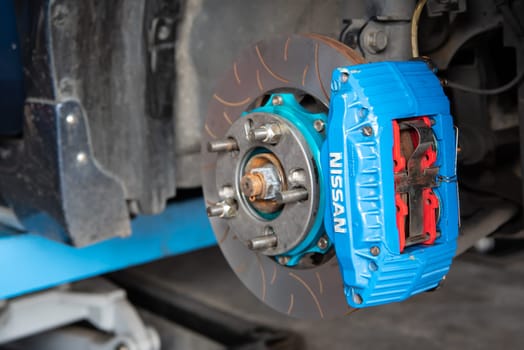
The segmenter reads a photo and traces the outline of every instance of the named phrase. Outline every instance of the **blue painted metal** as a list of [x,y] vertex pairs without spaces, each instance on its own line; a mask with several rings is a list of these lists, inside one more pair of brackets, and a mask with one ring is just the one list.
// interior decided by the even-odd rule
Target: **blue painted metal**
[[[268,101],[265,105],[245,113],[242,115],[244,116],[250,113],[266,113],[275,114],[292,123],[300,132],[306,141],[318,171],[320,185],[324,182],[323,177],[322,164],[320,158],[320,152],[322,144],[325,139],[325,135],[314,130],[314,120],[321,120],[326,124],[328,116],[324,113],[312,113],[300,105],[293,94],[285,93],[278,94],[282,99],[283,103],[276,105],[271,104],[275,95],[271,95]],[[324,249],[320,249],[317,245],[318,240],[325,232],[323,224],[323,215],[317,215],[316,220],[307,236],[301,243],[284,255],[289,259],[286,266],[295,266],[305,254],[314,253],[324,253],[331,248],[331,241]],[[322,185],[320,189],[319,209],[318,213],[324,213],[325,209],[325,191]],[[274,257],[278,260],[279,256]]]
[[[435,288],[447,273],[455,253],[459,222],[456,174],[456,137],[447,99],[436,76],[430,71],[424,62],[383,62],[340,68],[334,71],[333,76],[327,140],[322,150],[322,159],[326,173],[326,187],[330,192],[325,218],[326,230],[334,243],[343,278],[347,303],[354,307],[362,307],[400,301],[420,292]],[[429,116],[435,123],[433,129],[437,142],[438,156],[435,165],[440,167],[439,184],[434,190],[440,199],[440,217],[437,228],[441,235],[432,246],[417,245],[406,248],[402,254],[399,248],[399,235],[396,223],[393,159],[393,137],[392,120],[417,116]],[[364,136],[361,128],[368,125],[372,127],[374,135]],[[380,249],[379,256],[373,256],[370,250],[374,245]]]
[[50,240],[36,234],[9,234],[0,236],[0,299],[9,298],[54,286],[98,275],[161,258],[214,245],[215,239],[207,217],[203,200],[200,198],[171,203],[162,214],[154,216],[139,216],[132,221],[132,236],[125,238],[115,238],[83,248],[76,248]]

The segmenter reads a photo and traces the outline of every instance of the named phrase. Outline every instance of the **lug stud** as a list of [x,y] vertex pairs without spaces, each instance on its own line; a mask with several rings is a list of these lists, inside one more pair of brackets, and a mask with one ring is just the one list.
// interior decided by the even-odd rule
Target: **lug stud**
[[278,192],[276,195],[276,199],[279,204],[284,204],[296,202],[306,200],[308,197],[308,191],[304,188],[297,188],[295,189],[290,189],[292,190]]
[[218,202],[214,205],[207,207],[207,216],[211,217],[230,218],[236,215],[237,207],[236,201],[231,199]]
[[232,138],[228,138],[224,140],[210,141],[208,144],[207,148],[209,152],[228,152],[235,151],[239,149],[237,142],[233,139]]
[[247,243],[248,248],[252,250],[262,250],[272,248],[278,245],[278,239],[272,227],[267,226],[264,231],[264,235],[260,236],[250,239]]
[[275,144],[279,141],[282,134],[281,128],[279,124],[273,123],[275,124],[266,124],[260,127],[251,129],[248,133],[248,141],[253,142],[259,141],[265,143],[271,144]]

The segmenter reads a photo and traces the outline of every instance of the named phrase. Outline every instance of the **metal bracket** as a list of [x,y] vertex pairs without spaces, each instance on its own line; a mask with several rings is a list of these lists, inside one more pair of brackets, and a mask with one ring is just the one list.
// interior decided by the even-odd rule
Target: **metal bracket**
[[[5,305],[0,311],[0,344],[3,344],[80,321],[87,321],[99,330],[114,334],[109,338],[88,348],[91,349],[160,350],[159,336],[155,330],[144,325],[133,306],[127,301],[125,292],[102,279],[94,279],[80,283],[76,286],[67,285],[59,288],[14,299],[7,301]],[[57,337],[49,339],[53,344],[57,344]],[[43,349],[39,344],[38,348]]]

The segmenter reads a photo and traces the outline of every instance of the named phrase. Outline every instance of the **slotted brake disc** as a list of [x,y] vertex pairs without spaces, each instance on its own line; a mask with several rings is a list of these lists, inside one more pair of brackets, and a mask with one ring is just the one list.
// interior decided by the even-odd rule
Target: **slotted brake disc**
[[225,78],[220,81],[211,101],[203,135],[203,186],[210,219],[220,247],[231,267],[246,286],[264,302],[280,312],[300,318],[330,318],[350,312],[344,293],[340,270],[330,242],[323,228],[324,198],[320,157],[320,148],[324,139],[329,102],[331,74],[335,68],[363,63],[363,59],[353,51],[335,40],[317,35],[291,35],[260,42],[240,55]]

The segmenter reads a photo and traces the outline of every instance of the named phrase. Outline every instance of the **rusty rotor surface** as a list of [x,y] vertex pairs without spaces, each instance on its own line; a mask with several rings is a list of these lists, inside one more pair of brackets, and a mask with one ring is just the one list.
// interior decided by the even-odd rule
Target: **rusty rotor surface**
[[[232,123],[240,117],[242,113],[252,108],[259,98],[270,91],[287,89],[302,91],[315,97],[325,105],[329,107],[330,85],[332,72],[337,67],[364,63],[362,57],[352,50],[334,39],[314,34],[283,36],[260,42],[243,52],[233,64],[229,72],[219,83],[211,100],[208,114],[203,133],[203,188],[207,205],[220,201],[215,176],[217,154],[207,151],[208,141],[223,139]],[[294,317],[313,319],[327,319],[349,314],[353,311],[346,303],[339,266],[335,256],[319,266],[303,269],[286,267],[279,264],[272,258],[248,249],[237,237],[236,233],[231,231],[226,218],[210,218],[219,245],[228,262],[241,281],[261,300],[276,310]]]

